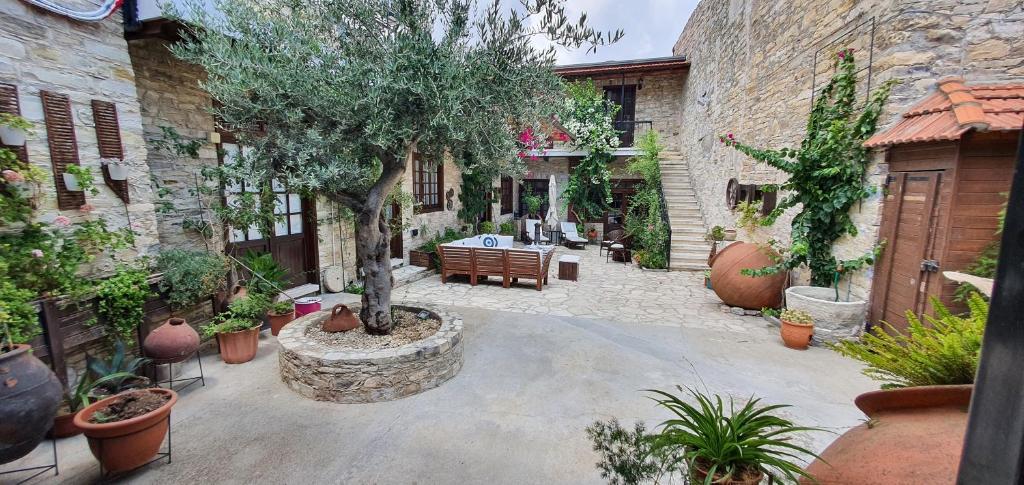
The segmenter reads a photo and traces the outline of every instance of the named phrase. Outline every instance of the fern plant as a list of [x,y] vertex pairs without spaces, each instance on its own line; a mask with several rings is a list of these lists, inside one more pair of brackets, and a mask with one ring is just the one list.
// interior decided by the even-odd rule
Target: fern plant
[[910,311],[906,312],[909,325],[906,335],[887,324],[889,331],[877,326],[860,341],[844,341],[831,347],[838,352],[865,363],[868,367],[862,372],[869,377],[883,382],[882,389],[916,386],[967,384],[973,384],[979,361],[983,334],[988,312],[988,304],[980,294],[972,293],[966,301],[970,311],[966,316],[954,315],[936,299],[932,299],[935,316],[925,315],[925,323]]

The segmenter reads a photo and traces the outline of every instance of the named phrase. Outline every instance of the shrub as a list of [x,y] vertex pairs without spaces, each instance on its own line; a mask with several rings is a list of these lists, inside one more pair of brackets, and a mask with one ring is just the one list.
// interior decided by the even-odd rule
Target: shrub
[[14,344],[25,344],[41,333],[41,328],[39,324],[38,313],[32,302],[36,294],[30,290],[18,288],[8,281],[0,281],[0,328],[0,351],[4,347],[8,347]]
[[344,288],[344,292],[352,294],[363,295],[366,289],[360,284],[353,282],[348,285]]
[[250,320],[260,320],[267,312],[271,306],[271,302],[265,295],[255,294],[250,294],[243,298],[237,299],[230,303],[227,311],[231,317],[236,318]]
[[671,462],[662,455],[651,450],[651,436],[646,433],[645,425],[641,422],[637,422],[632,431],[624,428],[614,418],[606,422],[597,421],[586,429],[587,434],[593,442],[593,450],[599,453],[601,460],[597,464],[603,478],[613,485],[629,485],[650,482],[657,482],[667,471],[667,465]]
[[115,275],[98,283],[96,288],[97,304],[97,315],[100,322],[106,326],[108,338],[120,341],[129,342],[134,342],[137,325],[143,321],[145,314],[143,307],[151,293],[148,281],[149,271],[145,267],[135,268],[125,265],[118,267]]
[[294,311],[295,306],[293,301],[289,300],[283,301],[271,304],[269,308],[269,313],[273,315],[283,315],[288,314]]
[[160,290],[168,292],[169,296],[168,300],[172,307],[181,308],[193,305],[215,293],[223,287],[228,269],[227,259],[221,255],[203,251],[194,251],[178,249],[171,249],[160,253],[157,260],[157,266],[163,274],[163,278],[160,284]]
[[287,272],[275,261],[271,253],[256,253],[252,251],[248,251],[243,258],[243,262],[252,274],[247,283],[247,287],[250,293],[256,293],[272,299],[284,290],[288,283],[287,278]]
[[707,240],[712,241],[723,241],[725,238],[725,232],[723,226],[715,225],[709,232],[706,237]]
[[879,325],[857,342],[845,341],[831,347],[838,352],[865,363],[868,367],[862,372],[869,377],[883,382],[882,389],[916,386],[964,384],[973,384],[979,361],[982,339],[988,312],[988,304],[978,293],[969,296],[967,302],[970,312],[965,316],[952,315],[935,297],[931,301],[936,315],[925,315],[926,325],[909,310],[906,314],[909,326],[906,334],[901,333],[887,323],[882,324],[889,328],[889,333]]
[[637,144],[641,154],[631,159],[626,169],[631,173],[640,176],[643,180],[630,200],[630,208],[625,220],[625,231],[634,237],[634,248],[637,252],[637,258],[642,266],[655,269],[667,268],[668,235],[670,230],[662,218],[662,210],[660,190],[661,184],[660,177],[659,154],[661,150],[656,132],[652,130],[644,134]]
[[488,221],[484,221],[480,223],[480,228],[479,232],[482,234],[492,234],[496,233],[496,227],[494,222]]
[[515,231],[515,223],[511,221],[507,221],[500,224],[499,234],[509,236],[514,235]]

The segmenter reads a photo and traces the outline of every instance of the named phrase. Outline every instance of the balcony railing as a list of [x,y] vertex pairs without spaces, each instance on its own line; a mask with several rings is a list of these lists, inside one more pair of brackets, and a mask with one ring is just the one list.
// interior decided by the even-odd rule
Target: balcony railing
[[636,141],[645,133],[653,128],[653,121],[643,121],[623,120],[614,122],[614,128],[619,131],[620,147],[633,147]]

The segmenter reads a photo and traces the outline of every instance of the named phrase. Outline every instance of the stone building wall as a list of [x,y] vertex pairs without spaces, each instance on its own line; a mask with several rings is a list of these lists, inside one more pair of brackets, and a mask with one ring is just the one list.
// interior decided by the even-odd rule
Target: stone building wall
[[682,94],[685,77],[685,72],[663,72],[628,74],[624,77],[620,75],[592,77],[594,84],[600,89],[607,87],[633,84],[638,85],[635,109],[635,121],[652,121],[653,129],[658,131],[661,143],[671,149],[677,149],[680,143],[682,103]]
[[339,266],[343,268],[346,285],[358,280],[357,267],[354,224],[347,211],[339,204],[332,203],[324,198],[319,198],[316,202],[316,211],[318,234],[319,267],[321,271],[332,266]]
[[[446,160],[444,164],[443,183],[441,190],[442,210],[433,212],[418,213],[411,207],[403,207],[403,257],[408,263],[409,251],[418,247],[448,228],[461,229],[464,224],[458,217],[458,212],[462,206],[460,201],[461,189],[461,172],[456,164],[451,160]],[[413,162],[410,161],[402,178],[401,183],[401,189],[411,197],[413,193]],[[447,204],[447,193],[449,189],[454,189],[451,210]]]
[[[718,143],[718,135],[732,133],[740,140],[753,145],[774,148],[798,145],[805,131],[813,88],[820,88],[830,75],[832,55],[843,48],[855,47],[858,67],[867,67],[871,49],[870,22],[857,25],[875,18],[872,75],[873,86],[889,79],[899,79],[880,121],[880,130],[895,123],[901,113],[934,90],[938,79],[952,75],[964,76],[969,83],[1024,81],[1024,2],[1014,0],[876,0],[823,2],[812,0],[731,0],[727,2],[706,0],[697,7],[674,46],[673,54],[686,56],[691,63],[682,94],[681,152],[690,165],[691,176],[707,224],[734,227],[736,216],[725,207],[725,193],[728,180],[735,177],[742,183],[769,183],[785,181],[785,175]],[[880,193],[853,208],[859,236],[841,240],[835,250],[838,259],[854,258],[867,252],[877,242],[881,203]],[[793,210],[771,227],[746,236],[747,240],[765,241],[771,238],[788,241]],[[840,284],[853,297],[868,297],[872,274],[869,269]],[[879,187],[888,172],[883,153],[875,153],[868,183]],[[854,34],[834,42],[837,33],[852,28]],[[863,84],[867,70],[859,74]]]
[[[200,67],[181,62],[168,50],[170,42],[156,38],[132,41],[128,43],[137,83],[145,138],[149,146],[149,167],[156,184],[166,191],[164,198],[174,206],[172,210],[158,211],[160,243],[165,248],[207,249],[207,242],[197,232],[183,228],[183,222],[188,219],[197,220],[201,212],[195,186],[206,183],[200,173],[203,167],[215,167],[218,163],[216,144],[209,142],[209,134],[216,131],[214,119],[207,110],[212,106],[212,98],[198,85],[206,75]],[[180,157],[154,147],[152,143],[163,139],[163,127],[172,128],[187,141],[196,140],[202,142],[198,159]],[[223,238],[215,236],[209,240],[209,250],[220,252],[224,250]],[[222,227],[215,227],[214,235],[223,234]],[[209,214],[203,214],[205,220],[210,221]]]
[[[117,256],[126,261],[138,254],[153,254],[158,242],[148,171],[145,162],[147,157],[134,74],[124,39],[120,13],[96,24],[79,22],[45,12],[22,2],[0,2],[0,82],[17,85],[22,116],[36,126],[26,142],[29,162],[52,175],[52,170],[40,92],[46,90],[69,96],[81,166],[93,172],[100,195],[86,194],[86,201],[96,209],[90,213],[74,210],[57,211],[55,179],[48,176],[43,184],[38,219],[51,222],[59,213],[76,222],[103,218],[111,230],[131,226],[137,235],[135,247]],[[129,164],[130,204],[126,206],[103,182],[91,106],[92,99],[116,103],[125,157]],[[110,272],[112,263],[102,258],[101,267],[94,268],[97,273]]]

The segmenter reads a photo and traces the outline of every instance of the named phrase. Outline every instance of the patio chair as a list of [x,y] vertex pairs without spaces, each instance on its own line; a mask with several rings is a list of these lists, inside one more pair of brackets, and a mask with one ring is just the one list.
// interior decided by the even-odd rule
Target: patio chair
[[446,283],[449,276],[460,275],[465,275],[469,277],[471,285],[476,285],[475,269],[472,252],[473,248],[469,247],[465,247],[442,245],[438,245],[437,250],[441,263],[441,267],[440,272],[442,283]]
[[473,248],[473,259],[475,267],[475,278],[484,277],[485,280],[488,276],[498,276],[502,277],[503,288],[510,288],[510,280],[508,272],[506,253],[506,249],[478,248]]
[[543,254],[540,251],[511,249],[506,251],[508,263],[508,275],[512,282],[518,282],[519,278],[533,279],[536,280],[536,289],[541,292],[543,283],[546,283],[546,263],[550,263],[550,256],[555,251],[549,251]]
[[578,234],[576,224],[571,222],[561,222],[560,225],[562,233],[562,237],[564,242],[567,247],[580,246],[586,247],[588,240],[582,237]]
[[600,245],[599,252],[599,256],[601,253],[601,251],[607,251],[609,247],[624,235],[624,231],[620,229],[617,229],[609,231],[605,235]]
[[[523,241],[532,244],[549,242],[549,238],[544,235],[543,225],[541,220],[533,219],[524,219],[524,224]],[[533,241],[535,228],[537,224],[541,224],[541,231],[538,242]]]
[[632,235],[623,235],[611,243],[606,253],[606,264],[613,255],[620,255],[624,264],[630,262],[630,253],[632,242]]

